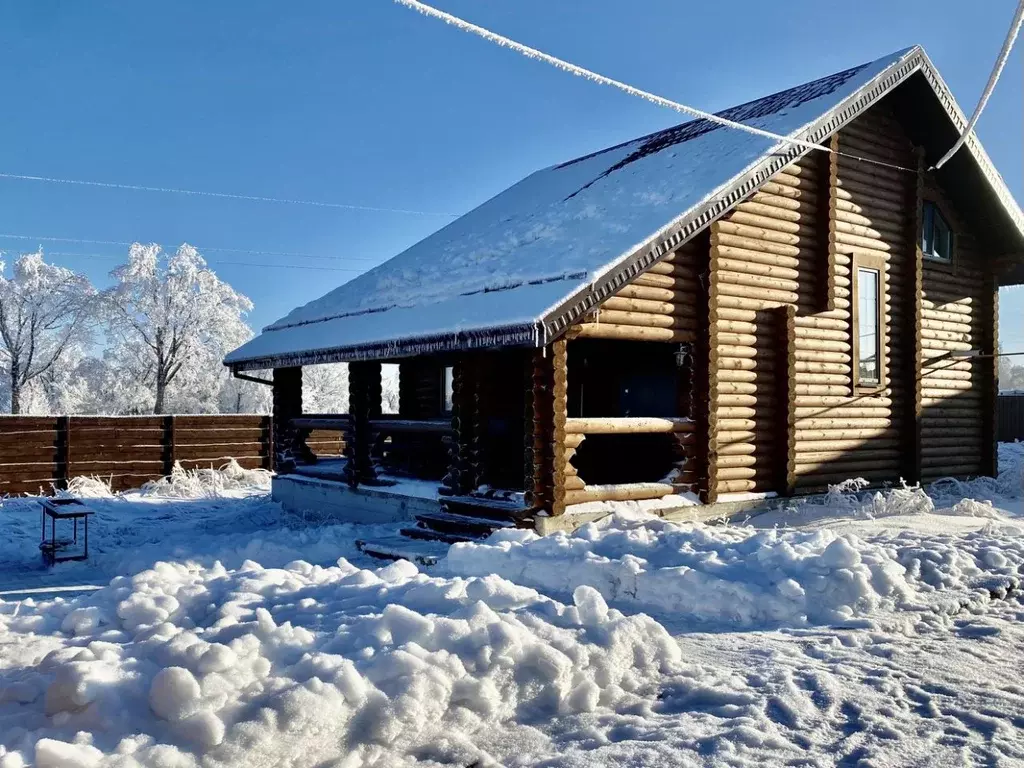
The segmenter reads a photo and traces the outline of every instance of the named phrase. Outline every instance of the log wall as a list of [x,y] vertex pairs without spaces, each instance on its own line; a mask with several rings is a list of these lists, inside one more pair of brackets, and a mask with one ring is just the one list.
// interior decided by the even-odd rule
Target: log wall
[[[896,479],[905,473],[899,439],[908,412],[909,382],[913,379],[915,233],[907,217],[917,195],[917,175],[834,154],[812,153],[781,172],[711,228],[711,472],[716,493],[817,490],[853,475],[871,480]],[[870,392],[854,391],[851,323],[853,267],[859,257],[874,257],[884,263],[884,386]],[[845,154],[916,168],[917,160],[913,146],[884,107],[875,107],[831,139],[831,146]],[[784,355],[776,307],[794,307],[792,346],[788,359]]]
[[926,259],[922,263],[922,305],[921,338],[923,369],[921,380],[921,474],[925,480],[947,475],[996,474],[995,431],[996,359],[960,360],[940,359],[951,352],[979,349],[992,354],[996,348],[997,289],[993,271],[982,265],[982,250],[973,234],[939,187],[926,179],[923,190],[924,198],[936,202],[955,232],[953,264],[946,264]]
[[[815,491],[852,476],[879,482],[987,472],[994,466],[993,371],[988,362],[948,361],[929,367],[928,360],[955,350],[993,349],[997,292],[991,270],[984,270],[977,241],[924,169],[920,156],[884,104],[873,108],[830,139],[836,153],[812,153],[785,169],[711,227],[709,299],[709,501],[730,492]],[[883,385],[877,388],[859,388],[853,374],[853,283],[857,261],[883,264]],[[956,234],[956,254],[952,266],[921,259],[919,214],[922,199],[938,199]],[[793,307],[790,349],[779,326],[779,307]]]

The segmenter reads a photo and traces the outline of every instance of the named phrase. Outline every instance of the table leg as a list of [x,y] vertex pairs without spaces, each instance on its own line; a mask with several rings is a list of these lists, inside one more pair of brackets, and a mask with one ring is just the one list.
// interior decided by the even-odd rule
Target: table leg
[[87,560],[88,556],[88,528],[89,520],[87,516],[84,520],[84,556]]
[[73,518],[73,542],[77,544],[77,518]]

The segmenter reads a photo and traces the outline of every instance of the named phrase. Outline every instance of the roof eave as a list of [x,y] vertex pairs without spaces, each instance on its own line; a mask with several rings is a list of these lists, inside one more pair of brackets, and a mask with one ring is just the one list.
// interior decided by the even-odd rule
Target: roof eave
[[352,345],[324,350],[313,350],[280,355],[256,356],[238,359],[225,358],[223,364],[235,371],[246,371],[334,363],[393,360],[421,355],[470,350],[499,346],[542,346],[544,342],[540,339],[541,327],[539,321],[516,325],[456,331],[397,340]]

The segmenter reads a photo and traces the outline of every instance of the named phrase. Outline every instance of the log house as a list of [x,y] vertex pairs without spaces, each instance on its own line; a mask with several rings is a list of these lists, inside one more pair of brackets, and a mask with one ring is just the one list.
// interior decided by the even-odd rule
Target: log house
[[[940,172],[928,168],[955,140],[967,121],[922,49],[914,48],[723,112],[726,116],[823,146],[826,152],[771,141],[697,120],[537,173],[398,256],[270,326],[225,360],[234,371],[273,369],[275,495],[291,505],[312,504],[345,490],[408,497],[398,514],[418,520],[406,536],[450,542],[481,536],[503,526],[534,526],[611,501],[645,502],[692,494],[705,504],[819,492],[850,477],[876,485],[996,473],[995,414],[998,287],[1024,283],[1024,216],[974,136]],[[301,412],[301,367],[326,362],[350,363],[350,414],[311,415]],[[312,455],[302,438],[312,429],[336,429],[344,434],[346,455],[334,459]],[[380,413],[381,361],[399,365],[399,414]],[[296,478],[320,482],[315,500],[285,490]],[[405,493],[411,479],[437,493]]]

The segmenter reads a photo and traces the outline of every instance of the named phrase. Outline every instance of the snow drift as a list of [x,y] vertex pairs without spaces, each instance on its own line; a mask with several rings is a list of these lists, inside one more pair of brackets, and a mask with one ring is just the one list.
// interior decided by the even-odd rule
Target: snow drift
[[397,765],[420,758],[469,764],[483,757],[472,735],[500,723],[536,721],[558,715],[622,709],[653,698],[663,677],[682,668],[679,647],[662,626],[646,616],[625,616],[609,608],[594,588],[579,587],[568,606],[496,577],[432,579],[404,561],[375,572],[341,561],[328,569],[296,561],[281,569],[266,569],[250,561],[235,571],[164,562],[131,578],[117,577],[107,588],[77,602],[0,603],[0,640],[13,652],[0,655],[0,765],[163,766],[222,765],[251,765],[256,753],[264,765]]
[[897,534],[866,538],[830,530],[760,530],[747,526],[711,526],[673,523],[655,518],[619,514],[581,527],[574,533],[539,537],[531,531],[499,531],[484,542],[453,545],[445,562],[450,573],[464,576],[494,573],[554,596],[567,595],[582,584],[592,585],[611,603],[629,611],[645,611],[695,625],[740,629],[760,626],[840,623],[884,609],[922,609],[953,597],[946,593],[1017,584],[1024,561],[1024,529],[1002,525],[999,531],[985,529],[953,538],[905,530]]

